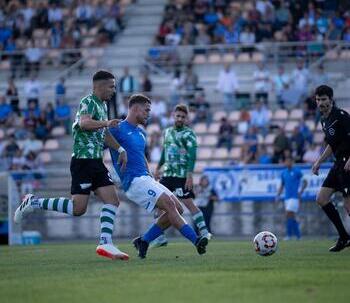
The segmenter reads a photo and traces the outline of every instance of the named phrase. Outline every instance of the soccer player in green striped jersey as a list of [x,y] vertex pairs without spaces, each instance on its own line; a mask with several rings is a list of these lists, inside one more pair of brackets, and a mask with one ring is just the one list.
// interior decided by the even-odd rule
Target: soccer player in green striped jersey
[[102,160],[104,144],[119,151],[119,160],[125,168],[127,159],[126,152],[113,137],[108,131],[108,127],[118,125],[119,119],[108,120],[106,103],[112,96],[115,91],[115,77],[110,73],[106,71],[97,71],[93,77],[93,93],[83,98],[80,103],[73,126],[73,150],[70,167],[72,179],[71,188],[72,199],[66,198],[38,198],[31,194],[26,195],[15,213],[14,221],[19,224],[24,216],[36,209],[49,210],[61,212],[74,216],[82,216],[86,211],[91,190],[102,200],[104,204],[101,211],[100,220],[101,231],[99,245],[97,246],[96,253],[102,256],[114,259],[128,260],[128,255],[119,250],[112,242],[112,234],[114,229],[114,225],[119,203],[115,187]]
[[[197,147],[196,135],[192,129],[186,125],[188,118],[189,111],[187,106],[183,104],[178,104],[175,108],[173,113],[174,121],[174,126],[167,128],[164,133],[164,138],[162,154],[155,173],[155,177],[159,179],[162,166],[164,168],[160,182],[177,196],[190,212],[198,230],[201,236],[204,236],[210,239],[211,235],[208,231],[203,215],[200,209],[194,204],[193,200],[195,196],[193,192],[193,171],[195,166]],[[166,245],[167,241],[164,235],[162,235],[152,243],[152,247]]]

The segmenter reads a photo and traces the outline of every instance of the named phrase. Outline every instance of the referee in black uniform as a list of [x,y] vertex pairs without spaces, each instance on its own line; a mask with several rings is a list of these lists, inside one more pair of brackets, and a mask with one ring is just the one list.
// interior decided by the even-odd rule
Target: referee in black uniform
[[317,196],[317,202],[321,207],[336,228],[339,234],[339,238],[334,246],[329,249],[332,252],[337,252],[342,250],[347,247],[350,247],[350,237],[343,224],[338,211],[330,200],[331,195],[337,191],[342,192],[344,199],[344,204],[349,214],[350,208],[350,115],[346,112],[336,106],[333,97],[333,89],[326,85],[322,85],[316,88],[315,95],[316,103],[322,117],[321,122],[327,145],[325,151],[314,164],[312,168],[312,172],[317,175],[319,170],[320,164],[325,160],[333,153],[335,158],[335,162],[333,166],[330,170]]

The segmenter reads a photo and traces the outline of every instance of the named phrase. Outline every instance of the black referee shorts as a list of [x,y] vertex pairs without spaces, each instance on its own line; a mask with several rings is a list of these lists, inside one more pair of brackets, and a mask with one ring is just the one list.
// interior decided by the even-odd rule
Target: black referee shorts
[[172,177],[162,177],[160,181],[160,183],[170,190],[172,192],[180,199],[187,199],[192,198],[194,200],[195,196],[192,190],[189,191],[185,189],[186,178]]
[[102,159],[78,159],[73,157],[71,160],[70,170],[72,179],[71,186],[71,195],[80,194],[89,195],[90,191],[94,191],[98,188],[114,184],[111,178],[107,169],[103,163]]
[[341,192],[344,198],[350,196],[350,173],[344,170],[344,167],[345,163],[335,163],[331,169],[330,170],[326,178],[323,183],[322,187],[332,188],[336,191]]

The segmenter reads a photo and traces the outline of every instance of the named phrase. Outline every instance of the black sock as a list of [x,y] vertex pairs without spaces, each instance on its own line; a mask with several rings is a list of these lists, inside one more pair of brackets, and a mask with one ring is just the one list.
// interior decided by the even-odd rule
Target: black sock
[[340,238],[345,239],[349,238],[349,236],[343,224],[338,211],[332,202],[329,202],[328,204],[322,207],[322,208],[328,217],[332,222],[336,228],[339,234]]

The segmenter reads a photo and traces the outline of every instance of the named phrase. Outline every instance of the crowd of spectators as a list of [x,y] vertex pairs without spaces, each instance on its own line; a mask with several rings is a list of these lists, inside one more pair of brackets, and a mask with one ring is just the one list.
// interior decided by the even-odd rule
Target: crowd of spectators
[[[124,27],[124,2],[119,0],[43,0],[39,1],[27,0],[9,0],[0,2],[0,51],[5,51],[2,59],[10,58],[12,76],[28,76],[39,71],[42,59],[45,55],[46,49],[63,49],[67,50],[61,58],[62,63],[74,63],[81,57],[81,53],[72,49],[91,46],[101,46],[113,42],[115,37]],[[25,52],[17,52],[22,50]]]
[[60,79],[56,86],[56,98],[54,102],[49,102],[42,106],[40,101],[41,85],[40,81],[34,77],[29,79],[24,86],[25,101],[20,104],[20,99],[16,85],[13,78],[9,78],[6,94],[0,95],[0,129],[1,135],[0,142],[0,165],[2,169],[9,170],[20,170],[37,169],[41,167],[40,159],[38,156],[42,150],[46,141],[52,137],[51,132],[54,127],[61,126],[67,135],[70,131],[71,125],[71,111],[70,107],[66,102],[65,93],[64,78]]
[[342,40],[349,41],[350,23],[350,12],[348,7],[339,5],[340,1],[330,0],[325,1],[289,0],[269,0],[241,1],[219,0],[215,1],[207,0],[170,0],[166,6],[156,39],[159,45],[192,45],[231,44],[241,43],[246,46],[249,52],[251,43],[269,41],[313,41]]

